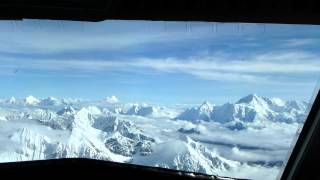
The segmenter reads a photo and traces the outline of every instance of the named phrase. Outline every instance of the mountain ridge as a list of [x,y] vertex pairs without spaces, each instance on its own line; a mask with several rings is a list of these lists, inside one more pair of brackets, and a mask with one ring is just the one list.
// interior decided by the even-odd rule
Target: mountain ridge
[[[271,99],[264,97],[259,96],[255,94],[251,94],[244,97],[234,103],[226,103],[222,105],[218,106],[212,106],[208,108],[208,104],[211,103],[206,102],[198,106],[187,109],[174,119],[188,120],[194,122],[201,121],[214,121],[224,123],[235,121],[239,122],[243,122],[264,121],[278,121],[290,123],[291,122],[303,122],[303,117],[307,108],[307,103],[303,102],[293,101],[286,101],[279,99]],[[202,108],[205,106],[206,108]]]

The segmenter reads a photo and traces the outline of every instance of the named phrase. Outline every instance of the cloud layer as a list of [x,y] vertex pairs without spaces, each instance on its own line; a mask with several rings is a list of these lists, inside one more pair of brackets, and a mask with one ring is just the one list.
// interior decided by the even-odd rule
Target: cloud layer
[[[80,73],[87,72],[96,73],[110,71],[122,71],[129,72],[133,71],[137,72],[154,71],[164,73],[179,73],[191,75],[204,80],[229,81],[236,81],[256,83],[276,83],[282,80],[288,82],[291,76],[314,74],[319,74],[320,70],[320,64],[319,57],[314,54],[302,52],[270,52],[272,53],[258,54],[250,57],[246,60],[232,59],[221,56],[190,57],[185,59],[171,58],[139,58],[111,60],[107,59],[84,59],[80,60],[72,59],[35,59],[2,57],[0,67],[2,72],[8,71],[9,68],[14,70],[18,68],[24,71],[35,70],[60,71],[71,72],[72,69],[74,73]],[[298,83],[309,83],[304,79],[297,78],[292,80]]]

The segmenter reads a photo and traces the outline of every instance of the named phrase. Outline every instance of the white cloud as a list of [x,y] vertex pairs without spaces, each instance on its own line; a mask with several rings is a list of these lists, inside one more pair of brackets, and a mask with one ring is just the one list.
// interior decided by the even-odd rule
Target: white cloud
[[[37,54],[46,54],[63,53],[72,51],[105,50],[122,50],[137,45],[158,42],[175,42],[193,39],[198,39],[206,37],[211,37],[218,36],[209,32],[210,26],[202,27],[197,28],[199,32],[191,33],[187,34],[182,32],[185,30],[182,28],[175,28],[168,32],[163,27],[161,23],[150,22],[146,23],[133,21],[106,21],[93,24],[89,23],[85,24],[82,30],[80,23],[74,26],[70,22],[66,23],[62,26],[54,22],[48,22],[43,26],[46,28],[37,28],[36,24],[21,23],[17,29],[10,24],[0,24],[1,31],[0,38],[0,51],[8,53]],[[147,26],[153,27],[152,30],[147,30]],[[185,25],[181,23],[181,27]],[[37,22],[41,24],[41,21]]]
[[320,72],[320,65],[319,56],[302,52],[281,52],[279,53],[271,53],[259,54],[249,58],[245,60],[241,60],[221,57],[194,57],[187,59],[176,59],[172,58],[162,59],[146,59],[138,61],[137,66],[141,66],[150,67],[158,70],[167,71],[173,71],[177,70],[186,71],[192,70],[211,71],[233,72],[236,73],[295,73]]
[[[313,54],[302,52],[271,52],[267,53],[254,55],[245,60],[233,59],[227,56],[219,55],[215,56],[191,57],[185,59],[173,58],[139,58],[112,60],[105,59],[85,60],[66,59],[62,60],[52,59],[34,59],[5,57],[1,57],[0,62],[0,72],[10,69],[14,70],[18,67],[22,70],[35,69],[55,71],[69,71],[81,73],[87,72],[96,73],[107,71],[118,70],[130,72],[133,71],[143,73],[147,71],[156,71],[162,73],[179,73],[191,75],[204,80],[235,81],[257,83],[292,83],[285,80],[293,75],[298,76],[300,74],[304,75],[308,74],[312,77],[320,73],[320,65],[319,56]],[[297,84],[302,84],[311,83],[306,81],[297,79],[293,83]]]
[[107,97],[106,100],[107,103],[112,103],[110,104],[117,103],[119,102],[119,100],[116,96],[112,95],[111,97]]
[[315,39],[303,38],[304,39],[300,38],[302,39],[293,38],[293,39],[286,40],[285,44],[283,45],[290,47],[295,47],[307,45],[313,44],[317,42]]
[[190,72],[190,74],[194,75],[202,79],[209,80],[217,80],[234,81],[238,81],[255,82],[264,81],[269,80],[265,77],[261,76],[261,77],[250,75],[235,73],[222,73],[218,72],[200,71],[193,71],[195,72]]
[[[14,73],[17,68],[22,69],[38,69],[55,71],[72,70],[76,73],[91,72],[98,73],[104,71],[115,70],[132,71],[144,73],[148,70],[157,71],[161,73],[182,73],[206,80],[231,81],[235,81],[255,83],[289,83],[286,81],[280,80],[294,74],[309,73],[320,73],[320,63],[318,55],[307,53],[302,51],[294,52],[285,51],[281,52],[273,51],[260,54],[254,54],[249,56],[245,59],[234,58],[231,51],[227,56],[225,52],[213,55],[208,51],[204,50],[198,57],[190,57],[185,59],[173,58],[140,58],[109,60],[107,59],[88,59],[84,60],[70,59],[62,60],[46,58],[40,59],[34,58],[4,57],[0,57],[0,75]],[[207,24],[197,24],[192,33],[186,33],[184,28],[186,24],[180,23],[175,24],[173,28],[164,29],[164,24],[156,23],[109,21],[98,23],[88,23],[83,27],[77,23],[46,22],[42,29],[40,21],[35,21],[36,24],[28,23],[18,23],[19,26],[13,34],[11,28],[5,30],[5,27],[11,27],[5,24],[0,24],[3,31],[0,35],[0,48],[2,52],[13,53],[47,54],[95,49],[93,50],[111,50],[128,49],[131,47],[152,42],[180,42],[192,39],[211,38],[212,42],[218,35],[212,32],[212,27]],[[317,39],[299,38],[293,38],[285,41],[287,46],[299,46],[314,43]],[[152,27],[151,31],[146,28],[140,27]],[[223,34],[226,31],[220,31],[219,35]],[[130,31],[126,30],[130,26]],[[134,30],[139,28],[139,32]],[[224,30],[229,29],[225,26]],[[277,74],[276,76],[269,74]]]

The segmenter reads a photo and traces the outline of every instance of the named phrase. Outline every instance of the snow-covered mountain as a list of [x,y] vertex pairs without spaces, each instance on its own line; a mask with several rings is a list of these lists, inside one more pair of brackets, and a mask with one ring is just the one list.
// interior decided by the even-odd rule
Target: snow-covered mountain
[[[11,119],[7,122],[9,125],[14,122],[21,121],[21,123],[28,121],[32,124],[39,122],[35,128],[22,127],[8,133],[6,141],[10,144],[14,145],[15,150],[6,151],[0,150],[0,155],[1,161],[15,161],[41,159],[69,157],[81,157],[101,159],[122,162],[126,162],[130,161],[132,155],[137,154],[146,155],[152,152],[151,146],[156,140],[144,134],[142,130],[137,127],[132,123],[128,121],[121,120],[114,116],[102,116],[96,107],[85,107],[77,111],[70,107],[66,107],[56,113],[49,110],[37,109],[31,112],[26,112],[19,118]],[[60,137],[55,135],[47,136],[46,133],[51,134],[51,131],[60,131],[64,130],[62,142]],[[45,133],[41,130],[46,127],[51,127],[52,129]]]
[[145,104],[139,105],[141,104],[132,104],[130,108],[129,106],[128,109],[121,113],[128,115],[132,115],[145,116],[149,116],[156,115],[158,112],[158,108],[156,107]]
[[114,116],[107,117],[101,117],[96,120],[93,126],[109,134],[105,138],[104,142],[109,148],[112,152],[120,154],[126,156],[131,156],[136,153],[138,153],[142,155],[146,155],[152,152],[151,146],[155,141],[154,139],[144,134],[143,134],[142,130],[129,121],[124,121],[120,120]]
[[303,122],[305,117],[305,113],[308,104],[306,102],[290,101],[286,101],[276,98],[269,99],[269,98],[262,97],[252,94],[242,98],[235,103],[227,103],[220,106],[213,106],[207,102],[204,103],[198,107],[189,108],[176,117],[176,119],[195,121],[203,120],[204,121],[214,121],[224,123],[226,123],[234,121],[239,123],[233,123],[237,126],[241,126],[241,123],[245,122],[264,121],[273,121],[290,123],[295,122]]
[[176,119],[189,120],[193,121],[200,120],[208,121],[211,120],[211,116],[213,109],[214,108],[212,104],[211,104],[207,101],[201,104],[201,105],[197,107],[193,107],[186,110],[179,115]]
[[2,105],[21,106],[31,106],[48,107],[53,106],[70,105],[80,103],[80,100],[74,99],[61,99],[53,97],[43,98],[38,98],[31,95],[24,98],[20,98],[12,97],[3,101],[0,100],[0,102]]
[[189,137],[185,136],[183,138],[159,144],[154,148],[154,152],[149,156],[141,156],[134,159],[133,163],[145,165],[151,165],[153,166],[187,171],[204,173],[209,174],[215,174],[220,171],[226,171],[238,165],[239,163],[232,161],[223,158],[215,152],[209,150],[200,144],[196,142]]
[[118,108],[114,109],[114,112],[126,115],[133,115],[147,117],[172,117],[176,115],[172,110],[164,106],[159,106],[149,105],[144,103],[140,104],[134,103],[136,104],[127,104],[122,108]]
[[[218,106],[205,101],[197,107],[185,108],[187,106],[164,106],[141,104],[101,103],[103,101],[86,102],[60,99],[51,97],[43,99],[30,96],[23,98],[12,98],[1,101],[0,108],[0,162],[79,157],[155,166],[180,170],[212,174],[230,175],[246,167],[262,169],[271,169],[260,165],[264,162],[272,163],[277,157],[277,164],[281,164],[281,158],[279,154],[283,154],[285,148],[289,148],[290,141],[296,133],[296,128],[303,122],[308,103],[296,101],[287,101],[276,98],[266,98],[251,94],[233,103],[228,103]],[[266,122],[271,122],[265,124],[263,129],[257,126]],[[279,167],[274,165],[272,172],[276,171]],[[276,134],[276,138],[270,137],[270,134]],[[244,178],[249,178],[252,176],[240,176]],[[218,151],[221,147],[222,151]]]
[[42,134],[40,134],[30,129],[26,128],[18,128],[18,129],[8,134],[8,138],[6,143],[10,143],[11,147],[10,148],[7,144],[7,151],[1,152],[0,155],[1,161],[21,161],[37,159],[47,159],[47,154],[48,156],[49,151],[52,151],[50,144],[50,139],[46,136]]

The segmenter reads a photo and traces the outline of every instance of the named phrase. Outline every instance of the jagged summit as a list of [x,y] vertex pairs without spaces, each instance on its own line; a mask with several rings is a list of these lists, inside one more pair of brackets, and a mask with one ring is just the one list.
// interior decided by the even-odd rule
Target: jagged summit
[[209,112],[213,110],[213,106],[209,101],[204,101],[199,107],[199,109],[200,111],[204,111]]
[[211,120],[211,114],[214,108],[214,106],[210,103],[208,101],[204,101],[200,106],[189,108],[183,112],[178,116],[174,119],[190,120],[193,121],[202,120],[207,121]]
[[236,102],[237,104],[246,103],[250,103],[254,101],[262,101],[260,100],[264,99],[256,94],[250,94],[242,98]]

